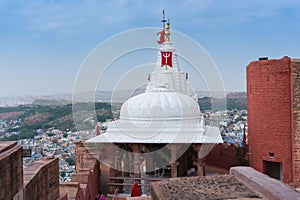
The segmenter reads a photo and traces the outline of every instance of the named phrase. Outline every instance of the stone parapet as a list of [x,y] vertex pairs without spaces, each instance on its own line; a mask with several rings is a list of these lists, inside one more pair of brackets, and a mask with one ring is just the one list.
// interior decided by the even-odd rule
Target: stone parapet
[[265,199],[274,200],[295,200],[300,199],[300,193],[297,192],[291,187],[278,180],[271,178],[268,176],[257,171],[250,167],[234,167],[230,169],[230,174],[234,176],[239,181],[244,184],[257,194]]
[[58,165],[59,160],[57,157],[56,159],[50,158],[42,158],[35,161],[33,165],[24,167],[24,199],[32,200],[33,199],[41,199],[50,200],[59,198],[59,163]]
[[65,183],[60,183],[59,188],[61,196],[62,195],[66,195],[68,200],[76,199],[77,200],[82,200],[84,199],[84,195],[83,192],[80,187],[80,183],[76,182],[63,182]]

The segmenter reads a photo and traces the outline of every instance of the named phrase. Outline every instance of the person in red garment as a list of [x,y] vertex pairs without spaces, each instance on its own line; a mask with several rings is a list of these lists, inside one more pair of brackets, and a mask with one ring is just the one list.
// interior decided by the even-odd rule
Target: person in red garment
[[99,189],[98,194],[95,198],[95,200],[106,200],[106,197],[105,199],[104,193],[103,195],[101,189],[100,191]]
[[135,182],[131,190],[131,197],[137,197],[141,196],[139,188],[137,182]]

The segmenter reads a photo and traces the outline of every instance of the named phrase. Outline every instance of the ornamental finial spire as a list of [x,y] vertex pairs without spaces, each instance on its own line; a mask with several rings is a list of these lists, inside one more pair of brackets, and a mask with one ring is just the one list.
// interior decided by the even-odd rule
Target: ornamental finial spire
[[168,18],[168,22],[165,18],[165,11],[163,8],[163,19],[161,21],[163,24],[164,38],[164,42],[170,42],[170,21]]
[[169,19],[165,26],[165,42],[170,42],[170,21]]

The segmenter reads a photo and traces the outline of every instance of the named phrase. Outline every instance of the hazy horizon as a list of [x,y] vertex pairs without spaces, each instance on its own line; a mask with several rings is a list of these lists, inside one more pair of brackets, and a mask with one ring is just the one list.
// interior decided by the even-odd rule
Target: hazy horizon
[[[4,99],[5,98],[15,98],[32,97],[43,97],[52,96],[69,95],[73,95],[73,93],[71,91],[70,93],[66,92],[60,92],[62,93],[58,93],[40,94],[33,94],[15,95],[0,95],[0,98]],[[124,92],[133,91],[136,89],[130,89],[126,90],[114,90],[116,91],[110,90],[98,90],[95,92],[108,92],[106,93],[115,92]],[[213,94],[224,93],[224,91],[216,91],[210,92],[208,91],[194,90],[195,93],[202,93],[206,94],[209,93]],[[226,94],[233,93],[246,93],[246,91],[225,91]],[[81,93],[90,93],[95,91],[84,91]]]

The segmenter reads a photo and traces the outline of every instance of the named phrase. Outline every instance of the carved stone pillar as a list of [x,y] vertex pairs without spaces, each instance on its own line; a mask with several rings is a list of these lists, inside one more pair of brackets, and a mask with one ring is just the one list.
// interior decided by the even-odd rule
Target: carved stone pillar
[[180,163],[176,161],[174,162],[170,162],[171,170],[171,178],[176,178],[177,176],[177,167],[179,164]]
[[134,172],[134,157],[133,153],[129,153],[128,156],[128,161],[129,171],[130,173]]
[[114,161],[115,167],[115,169],[121,172],[122,171],[122,167],[121,163],[122,165],[121,160],[122,156],[120,151],[118,150],[116,150],[115,159],[115,163]]
[[199,158],[197,159],[197,163],[198,171],[197,172],[198,176],[205,176],[205,165],[204,158]]
[[[115,169],[114,167],[114,163],[108,163],[110,162],[106,163],[107,164],[109,168],[109,172],[108,180],[109,183],[116,183],[116,180],[110,179],[109,178],[110,177],[116,177],[117,174]],[[114,194],[117,187],[115,186],[110,186],[109,188],[109,192],[110,194]]]
[[[140,178],[141,176],[141,146],[140,144],[132,144],[131,146],[133,153],[133,165],[134,177],[136,178]],[[141,180],[135,180],[135,183],[136,181],[139,185],[141,184]],[[139,187],[140,191],[142,191],[140,185]]]
[[198,176],[205,176],[205,165],[204,158],[200,157],[200,154],[201,144],[193,144],[194,151],[197,153],[197,158],[196,163],[198,170],[197,172]]
[[141,154],[140,145],[138,144],[132,144],[132,148],[134,155],[134,162],[133,160],[134,167],[133,165],[134,169],[134,175],[136,178],[140,178],[140,173],[141,173],[140,169],[141,163]]
[[177,171],[177,167],[179,164],[180,163],[176,161],[177,159],[177,151],[180,146],[177,144],[169,144],[168,147],[169,151],[170,149],[171,157],[171,162],[169,163],[171,167],[171,177],[173,178],[177,177],[178,172]]
[[[118,145],[119,148],[117,148],[116,147],[115,160],[115,170],[116,168],[115,173],[116,173],[115,176],[118,177],[122,177],[122,170],[123,172],[122,167],[122,162],[121,164],[122,156],[122,151],[119,149],[121,147],[119,146]],[[121,193],[123,192],[123,186],[118,186],[118,192]],[[125,181],[123,180],[116,180],[116,183],[122,183]]]
[[130,159],[128,154],[130,153],[126,151],[123,156],[123,162],[124,166],[123,167],[123,176],[125,177],[129,176],[130,168],[129,163],[130,163],[129,159]]
[[153,156],[153,154],[149,153],[147,153],[146,156],[146,169],[147,173],[153,174],[153,173],[155,170]]

